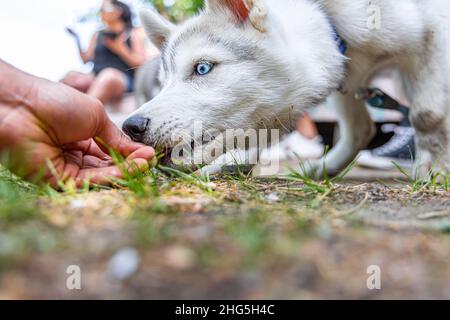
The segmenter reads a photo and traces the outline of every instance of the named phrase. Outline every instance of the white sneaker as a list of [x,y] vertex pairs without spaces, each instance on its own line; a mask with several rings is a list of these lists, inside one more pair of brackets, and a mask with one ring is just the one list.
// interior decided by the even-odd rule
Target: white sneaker
[[395,133],[391,140],[384,145],[371,151],[365,150],[366,151],[361,151],[357,161],[357,164],[363,167],[384,170],[388,170],[395,169],[399,166],[405,169],[412,169],[414,163],[415,153],[415,130],[411,127],[406,127],[386,125],[382,127],[384,132],[389,132],[391,131]]
[[263,151],[260,156],[262,163],[271,163],[275,161],[298,160],[304,161],[309,160],[317,159],[321,158],[324,153],[324,146],[320,137],[313,139],[309,139],[300,134],[297,130],[289,135],[277,145]]

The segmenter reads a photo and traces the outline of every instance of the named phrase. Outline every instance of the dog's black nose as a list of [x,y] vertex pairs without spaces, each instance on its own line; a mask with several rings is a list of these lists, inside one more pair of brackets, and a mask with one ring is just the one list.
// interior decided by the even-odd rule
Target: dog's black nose
[[150,122],[150,119],[138,116],[134,116],[126,120],[122,128],[125,133],[134,141],[139,142],[143,142],[143,141],[145,134]]

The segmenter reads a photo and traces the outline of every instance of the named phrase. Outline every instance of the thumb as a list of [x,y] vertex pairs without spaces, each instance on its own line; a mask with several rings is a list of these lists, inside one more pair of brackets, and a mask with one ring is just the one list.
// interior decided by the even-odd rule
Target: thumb
[[104,149],[112,148],[114,150],[118,152],[123,156],[127,157],[139,150],[139,157],[145,159],[149,160],[153,158],[155,154],[155,152],[153,148],[147,146],[133,141],[120,130],[110,119],[106,114],[102,126],[100,126],[96,136],[97,143]]

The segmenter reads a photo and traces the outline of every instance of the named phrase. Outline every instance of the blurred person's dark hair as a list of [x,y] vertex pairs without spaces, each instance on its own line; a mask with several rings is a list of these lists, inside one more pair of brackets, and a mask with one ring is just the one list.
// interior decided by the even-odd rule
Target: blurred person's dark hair
[[121,11],[121,15],[120,19],[124,22],[127,29],[132,29],[133,27],[133,15],[130,6],[120,1],[116,0],[112,0],[111,3],[114,7],[119,8]]

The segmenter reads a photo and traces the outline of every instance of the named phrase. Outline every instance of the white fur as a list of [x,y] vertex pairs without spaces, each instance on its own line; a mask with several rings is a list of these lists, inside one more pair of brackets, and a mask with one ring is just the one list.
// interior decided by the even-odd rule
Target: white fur
[[[180,26],[173,26],[153,13],[142,14],[143,21],[151,38],[175,58],[161,70],[163,91],[153,100],[142,106],[133,116],[142,116],[151,119],[151,124],[142,143],[172,146],[171,133],[178,129],[191,130],[195,121],[203,121],[205,129],[270,128],[278,127],[288,129],[294,116],[322,101],[331,94],[335,94],[338,102],[337,109],[340,117],[341,140],[325,159],[327,169],[336,172],[346,166],[370,140],[374,132],[373,125],[363,101],[354,98],[356,93],[365,86],[370,73],[386,60],[395,61],[402,70],[412,106],[412,120],[418,133],[418,148],[428,170],[432,164],[447,172],[450,166],[449,129],[449,84],[448,70],[450,34],[449,22],[449,0],[261,0],[245,1],[250,12],[247,20],[240,19],[219,0],[210,0],[210,8]],[[223,45],[208,40],[211,35],[229,43],[250,45],[254,50],[255,59],[239,59]],[[198,59],[217,62],[216,68],[206,76],[192,76],[193,67]],[[369,5],[380,7],[381,12],[381,29],[373,30],[368,29]],[[349,45],[346,57],[341,55],[334,40],[331,22]],[[346,93],[336,93],[341,84]],[[318,163],[315,170],[324,167]]]

